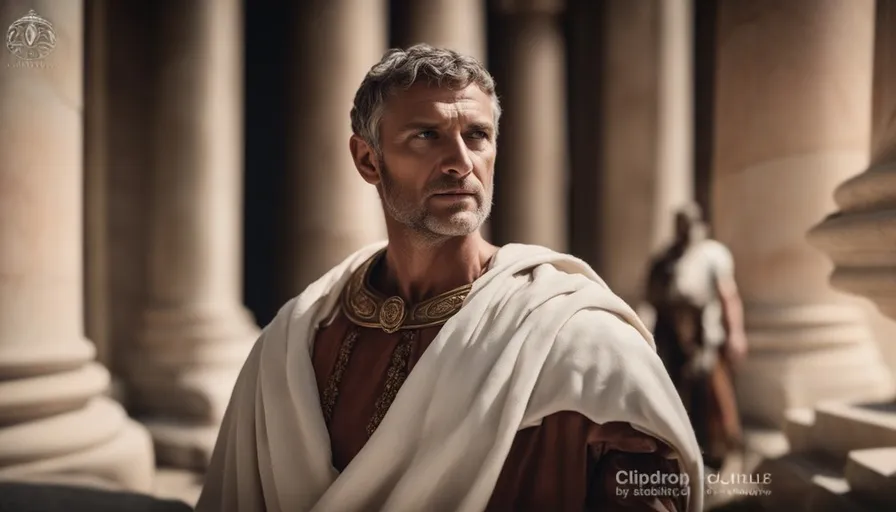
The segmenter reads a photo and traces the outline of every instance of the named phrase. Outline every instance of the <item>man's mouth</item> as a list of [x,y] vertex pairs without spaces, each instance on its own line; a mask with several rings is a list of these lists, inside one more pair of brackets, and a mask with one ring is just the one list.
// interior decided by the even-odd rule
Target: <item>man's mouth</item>
[[452,190],[448,191],[439,192],[432,195],[439,196],[452,196],[471,195],[469,196],[475,195],[475,192],[466,190]]

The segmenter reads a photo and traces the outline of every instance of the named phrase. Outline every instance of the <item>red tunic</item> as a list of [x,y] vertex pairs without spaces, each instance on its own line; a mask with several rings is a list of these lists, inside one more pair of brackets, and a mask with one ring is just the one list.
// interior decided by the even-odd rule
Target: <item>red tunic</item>
[[[541,425],[518,431],[487,508],[494,511],[517,510],[560,511],[601,510],[684,510],[684,499],[618,496],[616,477],[619,470],[635,470],[643,473],[662,472],[679,473],[677,464],[667,458],[668,448],[658,441],[659,449],[656,453],[626,453],[613,448],[614,440],[635,430],[626,424],[595,425],[579,413],[561,412],[545,418]],[[438,332],[441,326],[399,331],[391,334],[381,329],[356,325],[340,309],[331,323],[318,330],[313,351],[313,365],[330,436],[334,467],[341,472],[360,451],[387,411],[404,380]]]

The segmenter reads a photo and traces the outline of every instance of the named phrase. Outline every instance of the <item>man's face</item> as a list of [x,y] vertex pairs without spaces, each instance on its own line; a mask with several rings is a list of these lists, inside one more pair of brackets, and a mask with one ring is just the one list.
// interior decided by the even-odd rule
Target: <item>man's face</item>
[[461,90],[432,87],[425,84],[416,84],[407,90],[399,92],[388,100],[380,127],[382,155],[378,160],[380,179],[378,186],[386,214],[399,223],[424,236],[437,238],[468,235],[476,231],[490,214],[493,195],[493,177],[496,152],[493,100],[475,84]]

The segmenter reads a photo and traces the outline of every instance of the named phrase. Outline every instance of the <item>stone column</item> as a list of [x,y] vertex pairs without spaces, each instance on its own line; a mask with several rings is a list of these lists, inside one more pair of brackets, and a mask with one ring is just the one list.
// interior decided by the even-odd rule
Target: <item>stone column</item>
[[149,491],[154,470],[152,448],[147,431],[129,419],[121,406],[103,395],[109,383],[109,372],[94,360],[96,349],[85,336],[83,265],[83,75],[83,1],[32,1],[0,0],[0,21],[19,27],[13,36],[17,55],[4,50],[0,59],[0,175],[0,390],[0,480],[14,479],[63,481],[116,486],[141,491]]
[[[876,11],[871,110],[870,160],[864,171],[845,180],[832,194],[838,208],[809,231],[809,241],[828,256],[835,265],[829,281],[835,288],[871,300],[878,310],[867,312],[872,326],[881,331],[876,334],[891,371],[896,369],[896,286],[896,257],[892,246],[896,235],[896,122],[896,24],[896,0],[877,0]],[[886,510],[894,504],[893,463],[896,459],[896,403],[889,399],[886,403],[864,401],[851,404],[827,404],[816,407],[814,411],[790,411],[787,433],[793,453],[780,461],[773,461],[767,469],[775,474],[775,481],[785,492],[771,489],[790,509],[846,510],[855,503],[873,510]],[[829,466],[820,468],[816,453],[825,453]],[[838,475],[836,479],[813,478],[813,474]],[[856,169],[851,167],[843,172],[851,175]],[[839,381],[840,375],[832,375],[830,380]],[[862,15],[867,16],[867,7],[863,6]]]
[[148,295],[135,354],[129,363],[130,403],[153,434],[159,461],[163,464],[194,469],[205,468],[236,377],[259,331],[241,301],[242,69],[242,34],[239,0],[219,0],[185,3],[168,1],[157,4],[157,61],[154,73],[154,143],[149,215],[149,270]]
[[871,299],[889,317],[896,318],[896,298],[890,277],[896,268],[892,244],[884,234],[892,230],[890,223],[896,218],[896,123],[891,122],[896,114],[896,31],[891,28],[896,20],[896,4],[886,0],[881,0],[879,9],[881,18],[876,28],[875,60],[873,88],[872,130],[870,163],[866,171],[850,178],[836,189],[834,198],[839,209],[811,232],[811,240],[832,258],[836,266],[831,281],[836,288]]
[[691,0],[609,0],[605,5],[603,68],[599,78],[604,82],[602,98],[603,114],[598,146],[602,148],[599,167],[602,176],[599,200],[592,202],[591,214],[599,224],[601,272],[615,292],[635,306],[643,299],[649,257],[671,241],[674,211],[693,198],[691,8]]
[[498,87],[503,109],[498,147],[494,214],[491,228],[498,243],[516,242],[537,244],[561,251],[567,250],[567,174],[568,168],[565,42],[561,16],[565,8],[564,1],[501,0],[496,3],[503,31],[498,52]]
[[485,0],[399,0],[392,5],[397,12],[397,23],[393,29],[396,33],[396,42],[402,48],[418,43],[426,43],[439,47],[446,47],[476,58],[483,62],[486,58],[486,11]]
[[[893,233],[893,221],[896,217],[896,123],[891,122],[896,115],[896,32],[892,27],[896,21],[896,4],[891,0],[878,0],[877,11],[873,88],[870,163],[864,172],[848,179],[835,190],[834,198],[839,209],[814,228],[810,234],[810,241],[828,255],[836,265],[830,281],[835,288],[870,299],[885,316],[896,320],[896,289],[891,277],[896,269],[893,247],[886,234]],[[896,361],[896,347],[889,338],[881,349],[890,354],[890,361]]]
[[295,5],[293,39],[289,53],[289,113],[287,134],[290,148],[287,160],[287,179],[284,188],[285,214],[288,225],[282,263],[284,288],[280,292],[282,301],[294,296],[344,258],[364,245],[385,238],[383,214],[375,188],[364,182],[355,169],[349,150],[351,128],[349,115],[356,91],[367,71],[379,60],[386,49],[386,5],[383,0],[306,0]]
[[737,267],[737,276],[745,304],[747,332],[752,352],[738,376],[739,401],[745,417],[779,425],[786,408],[810,406],[822,400],[873,400],[892,396],[893,382],[882,363],[860,310],[828,286],[829,262],[805,240],[807,231],[835,207],[830,197],[836,185],[862,167],[867,158],[874,2],[870,1],[795,0],[784,3],[768,0],[719,3],[714,191],[714,216],[716,237],[731,248]]

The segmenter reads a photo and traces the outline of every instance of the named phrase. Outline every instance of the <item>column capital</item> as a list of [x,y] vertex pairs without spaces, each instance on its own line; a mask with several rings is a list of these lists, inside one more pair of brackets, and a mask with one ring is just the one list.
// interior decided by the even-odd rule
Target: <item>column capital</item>
[[566,7],[566,0],[493,0],[493,5],[496,11],[502,14],[530,14],[557,15],[562,13]]

